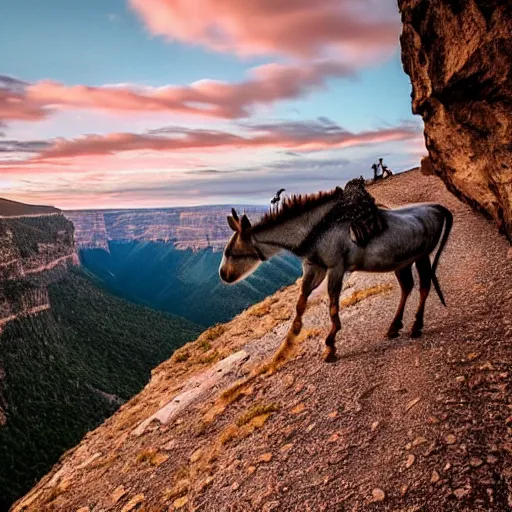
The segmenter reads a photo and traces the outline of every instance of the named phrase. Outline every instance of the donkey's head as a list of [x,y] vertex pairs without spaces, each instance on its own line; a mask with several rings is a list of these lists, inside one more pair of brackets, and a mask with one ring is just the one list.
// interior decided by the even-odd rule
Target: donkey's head
[[251,224],[245,213],[240,219],[233,208],[232,215],[227,217],[228,224],[234,233],[225,248],[219,271],[219,275],[224,282],[232,284],[237,282],[245,278],[255,271],[260,264],[265,259],[261,252],[251,241],[249,231]]

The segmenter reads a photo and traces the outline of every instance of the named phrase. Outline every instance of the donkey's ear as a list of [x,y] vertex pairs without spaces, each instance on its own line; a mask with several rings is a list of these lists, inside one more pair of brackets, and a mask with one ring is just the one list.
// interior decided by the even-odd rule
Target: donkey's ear
[[227,221],[229,226],[232,230],[236,232],[240,230],[240,224],[231,216],[227,216]]
[[238,222],[239,220],[238,214],[237,213],[235,209],[233,207],[231,211],[232,213],[232,217],[233,215],[234,220]]
[[246,215],[244,214],[241,219],[240,223],[242,230],[243,231],[248,229],[251,227],[251,223]]

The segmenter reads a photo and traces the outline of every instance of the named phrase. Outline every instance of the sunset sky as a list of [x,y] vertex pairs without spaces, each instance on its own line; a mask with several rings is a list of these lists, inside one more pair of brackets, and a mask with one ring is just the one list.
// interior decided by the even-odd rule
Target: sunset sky
[[401,66],[398,41],[400,22],[395,0],[88,0],[81,3],[67,0],[2,0],[0,7],[0,45],[3,49],[0,68],[0,197],[67,208],[139,207],[267,202],[277,188],[284,187],[290,193],[332,188],[355,176],[371,174],[371,165],[380,155],[395,172],[417,165],[424,150],[421,120],[410,113],[410,83]]

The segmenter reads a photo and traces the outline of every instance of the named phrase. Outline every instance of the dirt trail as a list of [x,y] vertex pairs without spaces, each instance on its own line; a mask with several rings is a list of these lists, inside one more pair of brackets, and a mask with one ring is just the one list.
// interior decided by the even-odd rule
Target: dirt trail
[[[329,324],[326,298],[319,293],[305,315],[305,336],[299,348],[279,369],[261,374],[223,398],[221,393],[272,357],[286,332],[298,289],[295,285],[245,312],[224,327],[212,329],[155,370],[150,385],[61,460],[15,510],[145,511],[190,510],[213,511],[391,511],[395,512],[512,511],[512,407],[510,396],[512,377],[512,261],[506,257],[509,246],[490,223],[454,198],[435,177],[425,177],[414,171],[392,177],[370,188],[377,200],[391,206],[412,202],[437,201],[449,207],[455,215],[453,232],[438,269],[438,277],[449,307],[443,308],[434,292],[428,298],[423,338],[412,340],[406,332],[391,342],[382,338],[398,304],[399,290],[392,275],[351,275],[341,300],[353,297],[356,290],[369,297],[342,309],[342,329],[337,339],[338,361],[328,365],[321,360],[322,341]],[[140,436],[133,433],[140,424],[179,394],[188,378],[196,377],[221,358],[243,349],[247,355],[243,362],[204,392],[166,426],[154,421]],[[416,290],[409,301],[404,324],[410,327],[418,298]],[[391,291],[371,287],[392,283]]]

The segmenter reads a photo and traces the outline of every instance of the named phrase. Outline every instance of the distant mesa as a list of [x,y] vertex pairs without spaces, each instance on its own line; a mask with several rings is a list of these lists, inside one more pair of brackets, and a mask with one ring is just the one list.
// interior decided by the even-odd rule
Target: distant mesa
[[0,198],[0,217],[15,217],[20,216],[43,215],[55,214],[62,212],[59,209],[51,206],[31,205],[6,199]]

